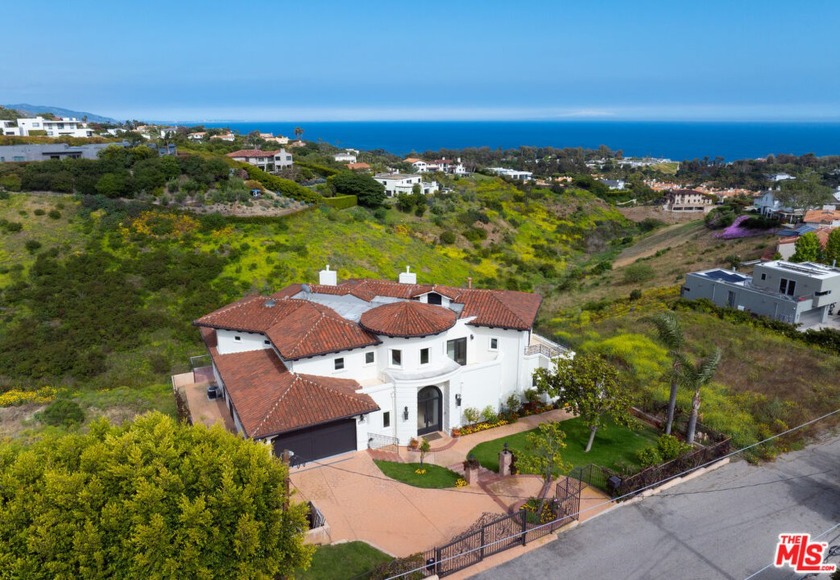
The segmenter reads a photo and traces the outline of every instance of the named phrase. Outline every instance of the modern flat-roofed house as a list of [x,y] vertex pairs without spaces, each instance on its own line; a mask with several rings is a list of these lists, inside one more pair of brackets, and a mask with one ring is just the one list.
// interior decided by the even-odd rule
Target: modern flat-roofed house
[[106,148],[114,146],[123,147],[126,143],[107,143],[73,146],[63,143],[53,144],[31,144],[0,146],[0,162],[27,162],[74,158],[97,159],[99,152]]
[[429,194],[437,192],[439,188],[438,183],[434,181],[428,182],[424,182],[421,176],[416,174],[384,173],[375,174],[375,179],[385,187],[385,192],[388,197],[393,197],[401,193],[411,194],[415,185],[419,185],[421,193],[425,194]]
[[499,176],[521,181],[527,181],[533,179],[533,173],[526,171],[519,171],[511,169],[499,167],[495,167],[487,169],[489,171]]
[[88,128],[86,123],[73,118],[46,119],[39,116],[34,118],[21,118],[17,119],[17,123],[20,136],[29,136],[32,131],[44,131],[47,137],[93,137],[93,130]]
[[770,317],[780,321],[808,326],[826,322],[829,310],[840,297],[840,269],[808,262],[798,263],[778,260],[755,265],[752,277],[738,272],[719,269],[714,269],[687,274],[685,283],[680,292],[684,298],[695,299],[706,298],[718,305]]
[[10,120],[0,120],[0,135],[7,136],[21,136],[20,129],[16,124],[16,121]]
[[231,158],[237,161],[248,163],[268,172],[274,172],[293,166],[293,161],[292,154],[287,152],[283,149],[274,151],[272,150],[265,151],[254,149],[248,150],[240,150],[227,154],[227,157]]
[[611,190],[622,190],[626,188],[626,184],[625,180],[617,179],[619,180],[605,179],[600,179],[599,182],[607,186]]
[[462,426],[464,409],[492,407],[497,410],[512,393],[521,397],[532,385],[532,373],[538,368],[549,368],[553,358],[568,351],[534,334],[532,328],[541,300],[539,295],[521,292],[418,284],[414,273],[402,272],[398,281],[356,279],[338,282],[337,274],[327,266],[316,285],[295,284],[269,296],[249,296],[196,320],[211,355],[215,379],[239,433],[272,444],[277,454],[288,448],[294,453],[293,461],[305,462],[349,451],[392,444],[406,445],[411,438]]
[[334,159],[336,162],[353,163],[357,163],[357,154],[359,153],[354,150],[344,150],[346,151],[334,154]]
[[664,210],[676,212],[703,212],[707,213],[713,209],[714,203],[714,196],[699,191],[686,189],[668,191],[665,196]]

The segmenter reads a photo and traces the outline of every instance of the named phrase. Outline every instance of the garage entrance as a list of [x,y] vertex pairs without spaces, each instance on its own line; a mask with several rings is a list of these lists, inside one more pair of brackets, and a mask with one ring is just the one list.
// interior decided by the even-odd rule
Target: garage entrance
[[294,452],[289,463],[293,466],[356,450],[356,420],[351,418],[321,425],[302,429],[286,434],[282,434],[273,440],[273,447],[275,455],[280,457],[285,449]]

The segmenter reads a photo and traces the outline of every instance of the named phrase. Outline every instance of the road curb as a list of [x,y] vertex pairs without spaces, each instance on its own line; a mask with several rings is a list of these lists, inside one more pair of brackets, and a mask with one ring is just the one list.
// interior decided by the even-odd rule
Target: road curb
[[726,458],[712,464],[694,471],[684,476],[673,479],[657,487],[648,489],[641,493],[641,494],[622,503],[624,505],[629,505],[640,502],[646,498],[654,495],[700,476],[724,466],[730,463],[730,458]]

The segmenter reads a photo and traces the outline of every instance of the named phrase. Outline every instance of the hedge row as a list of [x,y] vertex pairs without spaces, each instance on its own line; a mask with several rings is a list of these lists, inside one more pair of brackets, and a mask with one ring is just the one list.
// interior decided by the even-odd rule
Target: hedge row
[[239,163],[238,165],[241,169],[245,170],[249,178],[260,182],[268,189],[274,192],[279,193],[296,200],[319,204],[323,202],[322,196],[302,186],[291,180],[285,179],[268,173],[255,166],[245,163]]
[[358,205],[358,200],[356,195],[343,195],[324,199],[324,203],[329,206],[336,209],[346,209]]
[[300,167],[307,168],[320,175],[324,177],[328,177],[336,174],[345,169],[338,169],[326,166],[305,161],[295,161],[295,164]]

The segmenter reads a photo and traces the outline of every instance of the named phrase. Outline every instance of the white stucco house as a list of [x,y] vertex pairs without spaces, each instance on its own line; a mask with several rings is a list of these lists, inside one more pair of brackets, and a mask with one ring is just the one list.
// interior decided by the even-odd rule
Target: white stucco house
[[254,149],[248,150],[240,150],[227,154],[227,157],[231,158],[237,161],[248,163],[254,165],[267,172],[273,172],[293,166],[293,159],[292,154],[287,152],[283,149],[277,150],[269,150],[265,151]]
[[93,130],[88,128],[87,123],[80,121],[75,118],[68,118],[48,119],[38,116],[34,118],[21,118],[17,119],[18,135],[23,136],[29,136],[32,131],[44,131],[47,137],[80,137],[84,138],[93,136]]
[[339,153],[334,154],[334,160],[337,162],[352,163],[356,163],[357,159],[358,151],[351,149],[349,149]]
[[426,194],[436,193],[439,189],[439,184],[435,181],[424,181],[420,175],[416,174],[384,173],[375,174],[375,179],[381,183],[385,188],[386,196],[393,197],[401,193],[411,194],[415,185],[420,185],[421,193]]
[[411,438],[464,425],[464,408],[499,408],[512,393],[521,396],[533,385],[532,373],[538,368],[549,368],[554,357],[564,354],[563,348],[534,334],[532,328],[542,297],[522,292],[418,284],[414,273],[401,273],[398,281],[359,279],[338,282],[336,272],[326,267],[317,285],[295,284],[269,296],[249,296],[196,320],[211,355],[214,375],[237,429],[242,435],[272,444],[276,453],[291,449],[294,462],[307,462],[345,452],[392,444],[406,445]]
[[533,172],[521,171],[500,167],[492,167],[487,170],[501,177],[522,181],[527,181],[533,179]]

